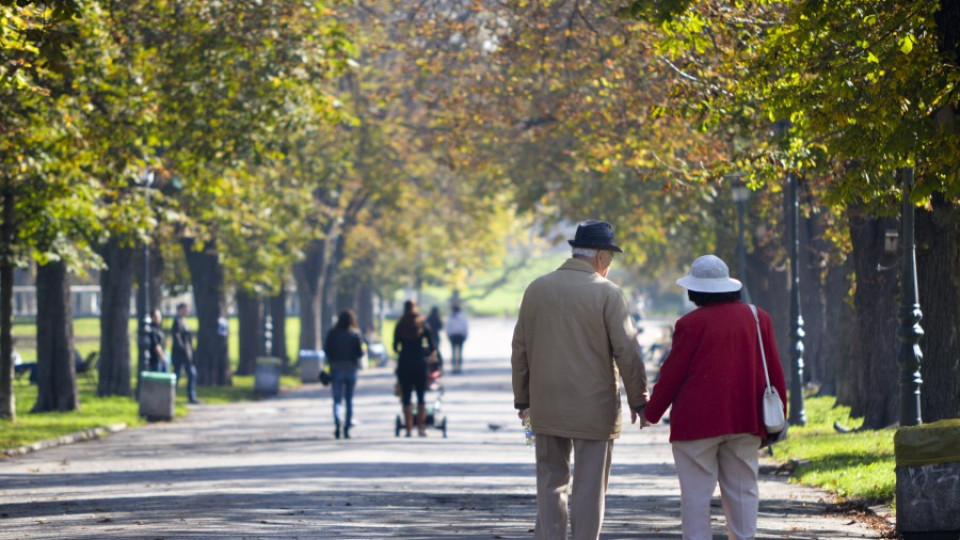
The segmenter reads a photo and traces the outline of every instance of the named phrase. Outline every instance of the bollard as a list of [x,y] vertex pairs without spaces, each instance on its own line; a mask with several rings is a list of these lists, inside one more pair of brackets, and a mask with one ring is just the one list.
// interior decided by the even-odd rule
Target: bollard
[[298,360],[300,369],[301,379],[302,383],[315,383],[319,381],[319,375],[325,359],[325,353],[321,350],[305,350],[299,350],[299,358]]
[[144,371],[140,375],[141,381],[139,404],[139,414],[149,421],[170,420],[174,418],[175,414],[176,382],[176,377],[173,373]]
[[281,371],[282,365],[281,359],[273,357],[256,357],[254,392],[259,395],[275,395],[279,393]]
[[906,540],[919,539],[935,540],[960,538],[960,419],[949,419],[929,424],[899,428],[895,436],[897,528]]

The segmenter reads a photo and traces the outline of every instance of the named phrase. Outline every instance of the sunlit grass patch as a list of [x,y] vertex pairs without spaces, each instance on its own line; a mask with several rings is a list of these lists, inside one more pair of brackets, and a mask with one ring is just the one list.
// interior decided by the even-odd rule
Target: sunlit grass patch
[[[16,421],[0,420],[0,448],[13,448],[87,429],[122,423],[132,426],[140,425],[145,422],[139,415],[137,401],[127,397],[95,397],[95,383],[83,380],[77,382],[81,405],[80,410],[64,413],[57,412],[35,413],[28,412],[35,406],[37,395],[37,387],[24,380],[15,381],[14,386],[18,414]],[[183,414],[184,410],[181,406],[177,414]]]
[[858,428],[862,423],[862,419],[852,419],[849,415],[849,407],[834,406],[835,398],[826,396],[809,398],[805,402],[809,425],[802,427],[791,426],[788,440],[774,446],[774,457],[781,460],[795,460],[798,464],[793,476],[799,482],[824,488],[836,493],[842,500],[860,501],[871,504],[876,503],[892,504],[895,492],[895,462],[893,444],[894,429],[855,431],[848,433],[838,433],[834,428],[834,421],[850,428]]

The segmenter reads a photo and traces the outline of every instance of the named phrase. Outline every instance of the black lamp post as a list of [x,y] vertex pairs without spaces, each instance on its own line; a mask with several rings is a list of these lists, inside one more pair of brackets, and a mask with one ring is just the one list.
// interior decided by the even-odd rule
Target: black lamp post
[[913,426],[922,424],[921,413],[920,396],[922,381],[920,370],[922,353],[918,343],[923,334],[920,322],[922,315],[919,302],[917,282],[914,230],[914,206],[910,199],[914,178],[914,168],[901,168],[898,172],[902,182],[902,219],[903,241],[903,262],[901,282],[901,302],[898,313],[900,324],[897,335],[901,343],[898,356],[900,367],[900,426]]
[[273,325],[272,316],[270,312],[270,302],[268,298],[264,300],[265,308],[265,313],[263,326],[264,338],[264,350],[263,352],[264,356],[273,357]]
[[789,396],[789,424],[803,426],[807,424],[803,394],[804,346],[803,342],[804,332],[800,304],[799,259],[799,221],[798,188],[799,178],[793,173],[788,173],[788,220],[790,244],[791,290],[790,315],[791,325],[791,380]]
[[[803,340],[804,334],[800,304],[799,263],[799,232],[798,177],[792,172],[787,174],[787,222],[789,243],[788,250],[790,258],[791,276],[790,312],[791,330],[791,377],[789,393],[789,412],[788,423],[801,426],[808,424],[804,406],[803,390],[804,348]],[[777,136],[783,135],[790,127],[789,120],[780,120],[774,123],[774,131]]]
[[741,293],[744,302],[751,303],[747,284],[746,261],[746,252],[744,236],[744,227],[745,203],[749,197],[750,191],[742,180],[740,175],[735,175],[732,180],[732,197],[736,204],[738,215],[738,240],[737,244],[738,264],[738,270],[740,279],[743,285]]
[[[139,318],[138,341],[138,361],[136,373],[136,393],[138,400],[141,386],[141,372],[147,369],[149,356],[151,324],[150,309],[150,295],[149,291],[150,271],[149,242],[144,239],[143,248],[143,270],[140,290],[142,297],[143,312]],[[150,190],[154,182],[154,174],[153,170],[147,170],[140,176],[140,184],[144,189],[146,205],[150,209]]]

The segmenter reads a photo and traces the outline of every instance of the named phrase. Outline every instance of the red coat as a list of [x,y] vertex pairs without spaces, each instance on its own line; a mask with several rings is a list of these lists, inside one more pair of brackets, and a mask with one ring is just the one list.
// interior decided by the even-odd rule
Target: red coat
[[[762,395],[765,385],[755,321],[747,304],[737,301],[700,307],[677,320],[672,348],[660,371],[659,378],[644,412],[647,420],[658,422],[669,406],[673,406],[670,419],[671,441],[695,440],[731,434],[751,433],[766,439],[762,418]],[[785,379],[776,347],[771,320],[766,312],[757,308],[771,382],[783,400],[787,399]]]

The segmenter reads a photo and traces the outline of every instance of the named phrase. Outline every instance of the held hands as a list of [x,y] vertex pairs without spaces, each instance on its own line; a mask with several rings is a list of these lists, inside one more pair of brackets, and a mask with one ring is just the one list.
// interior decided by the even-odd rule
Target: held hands
[[651,423],[648,421],[643,413],[642,407],[640,413],[635,410],[631,409],[631,424],[636,424],[639,417],[640,420],[639,429],[651,426]]
[[530,414],[530,410],[531,409],[527,408],[518,411],[518,417],[522,425],[523,424],[524,424],[527,418],[528,418]]

